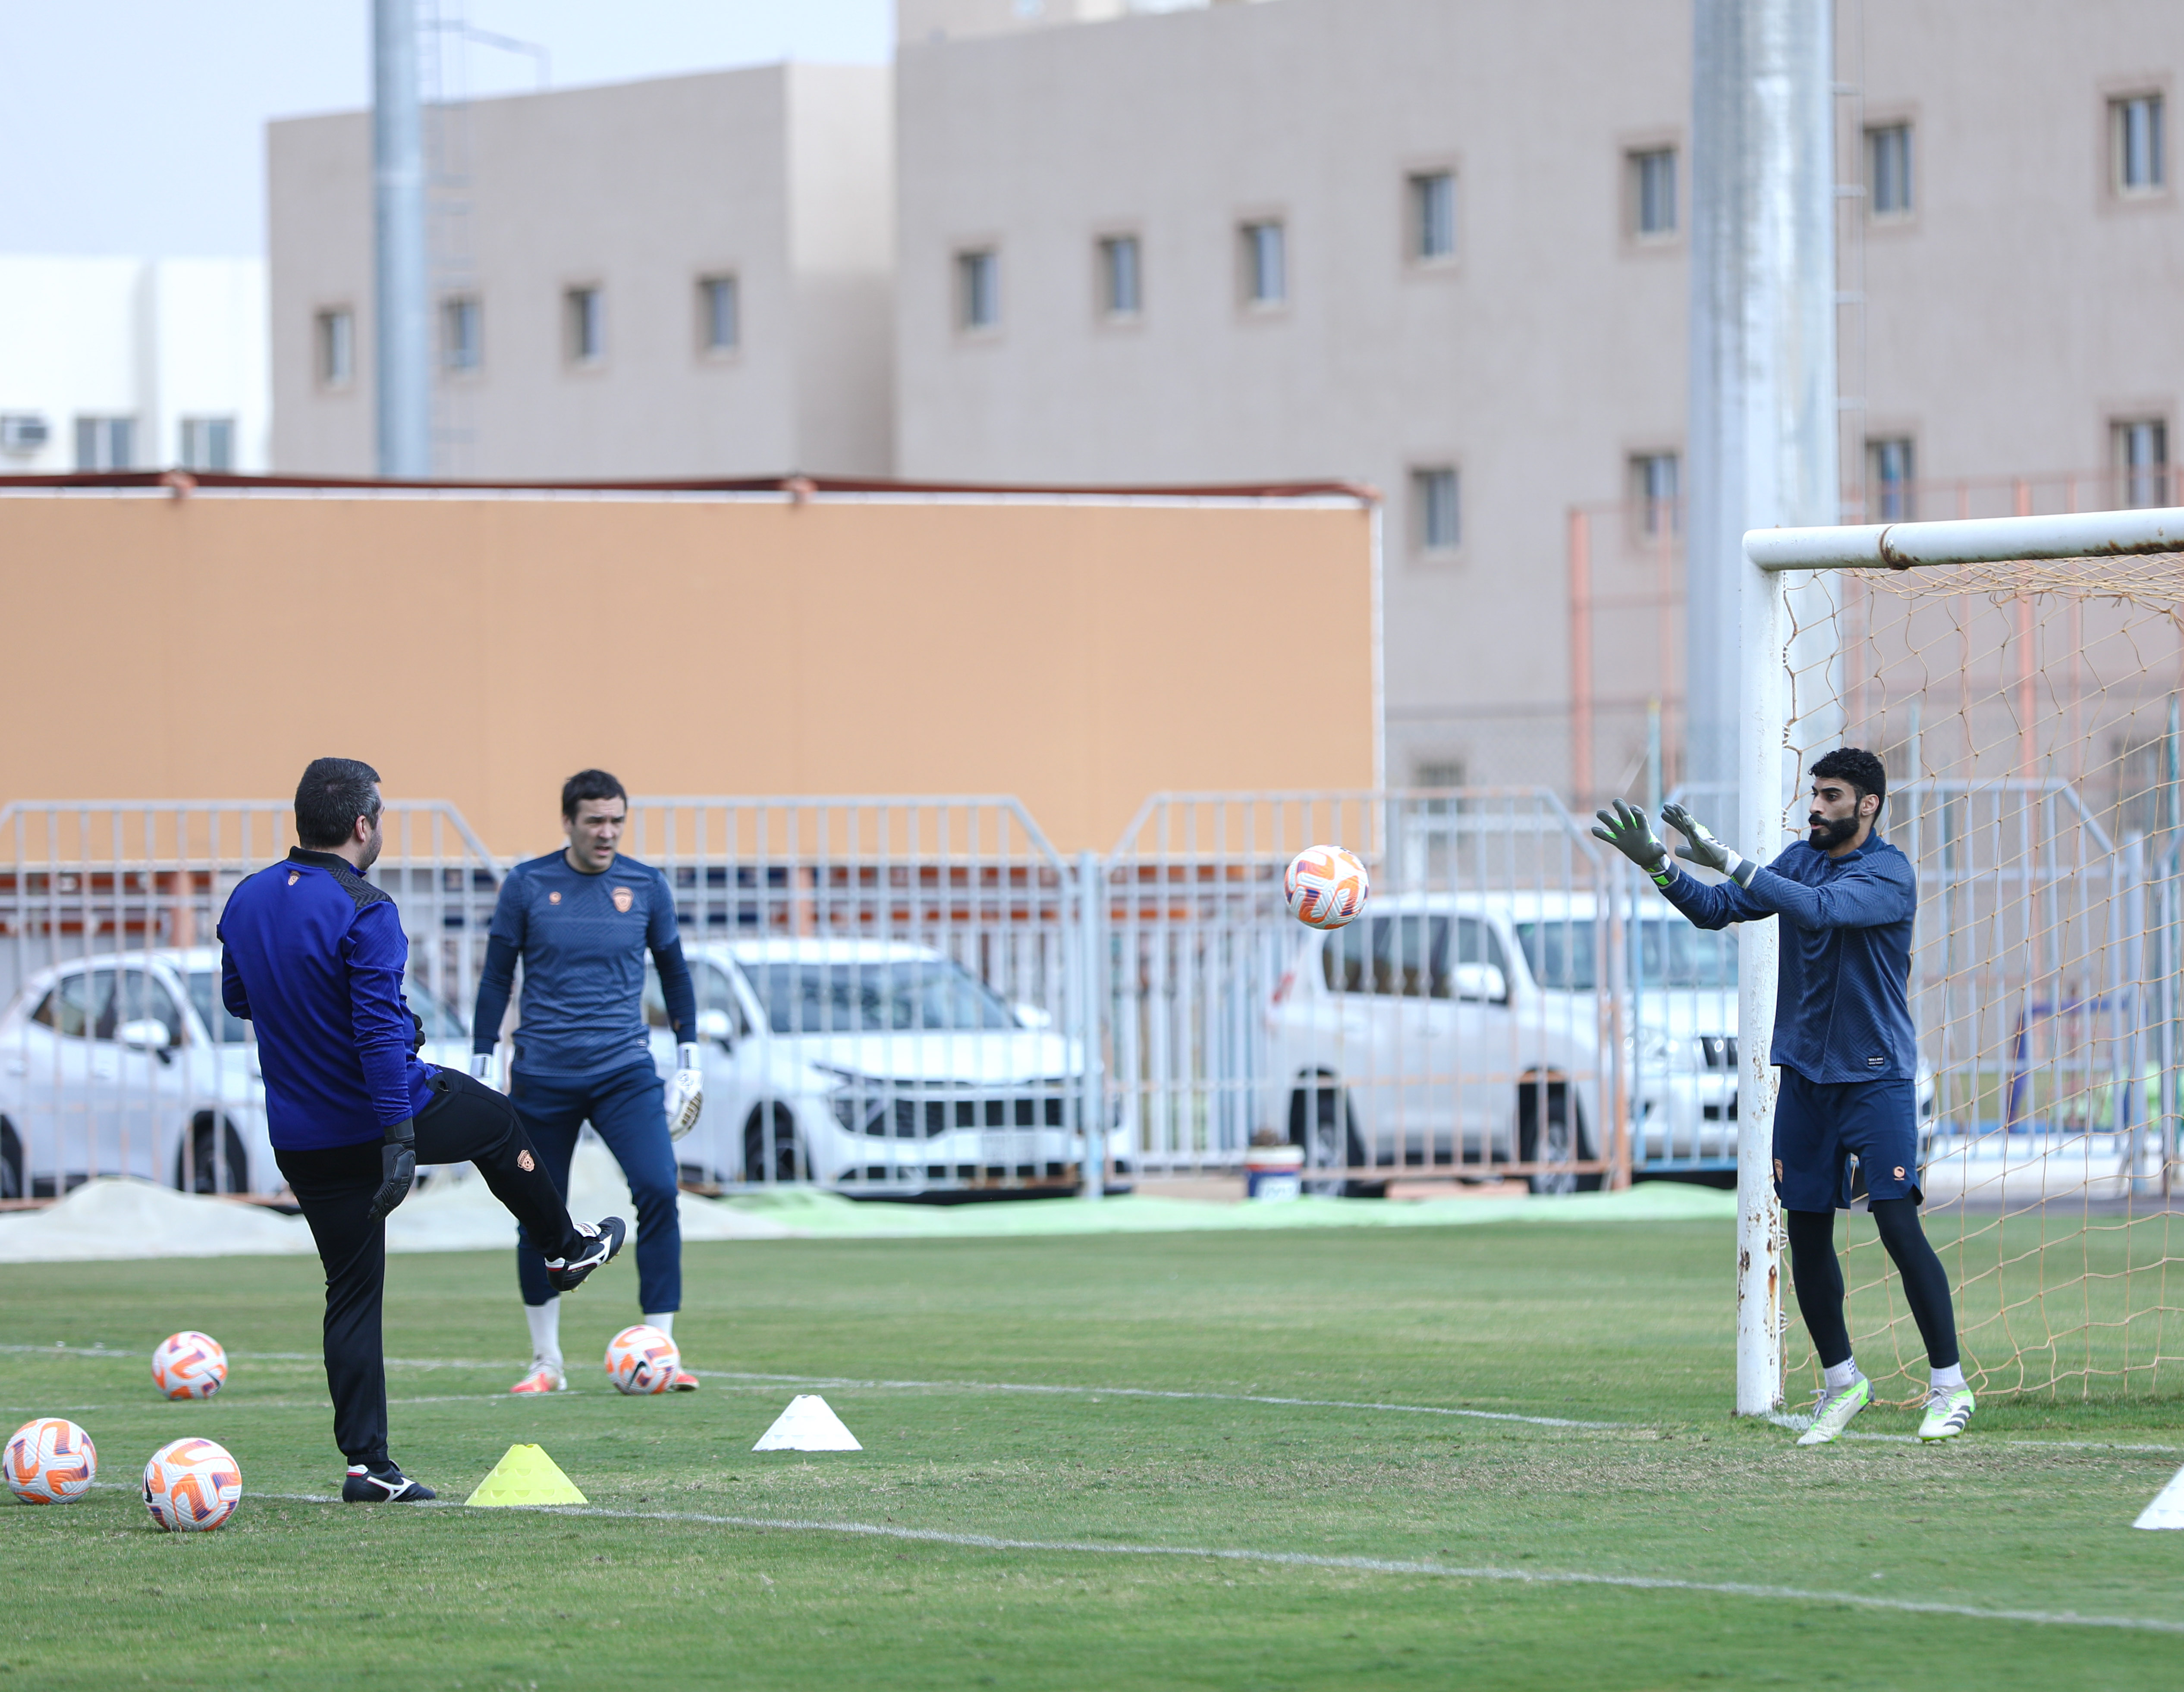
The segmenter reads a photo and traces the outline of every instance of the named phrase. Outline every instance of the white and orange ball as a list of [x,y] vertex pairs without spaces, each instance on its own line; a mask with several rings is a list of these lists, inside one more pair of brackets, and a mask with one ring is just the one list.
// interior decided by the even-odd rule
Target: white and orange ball
[[15,1431],[0,1456],[0,1472],[8,1489],[25,1504],[62,1503],[78,1498],[91,1488],[97,1472],[97,1455],[92,1441],[79,1425],[62,1417],[41,1417],[29,1422]]
[[1284,876],[1284,894],[1289,912],[1307,926],[1323,930],[1342,927],[1361,913],[1369,895],[1369,878],[1362,862],[1353,854],[1340,846],[1319,844],[1308,847],[1292,859]]
[[152,1377],[162,1394],[170,1400],[203,1400],[218,1393],[226,1377],[227,1366],[224,1348],[209,1335],[195,1331],[182,1331],[169,1337],[154,1352]]
[[650,1324],[637,1324],[621,1331],[610,1343],[605,1354],[605,1371],[617,1390],[626,1394],[638,1395],[664,1393],[671,1389],[680,1367],[679,1350],[669,1334]]
[[211,1439],[192,1436],[172,1441],[158,1450],[148,1463],[143,1474],[143,1499],[148,1511],[160,1528],[171,1532],[210,1531],[222,1525],[235,1511],[242,1492],[239,1467],[227,1450]]

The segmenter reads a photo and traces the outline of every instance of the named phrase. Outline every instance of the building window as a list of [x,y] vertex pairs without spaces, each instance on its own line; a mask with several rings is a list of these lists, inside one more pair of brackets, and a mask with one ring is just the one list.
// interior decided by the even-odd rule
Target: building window
[[1456,249],[1456,211],[1455,180],[1452,172],[1440,171],[1412,175],[1409,179],[1411,257],[1422,262],[1453,258]]
[[1679,532],[1680,457],[1671,451],[1633,454],[1630,461],[1631,497],[1639,533],[1650,539],[1670,535]]
[[2122,504],[2127,508],[2166,507],[2169,504],[2169,461],[2166,420],[2157,419],[2120,420],[2112,426],[2113,453]]
[[235,420],[230,416],[186,417],[181,420],[179,463],[183,469],[222,472],[234,470]]
[[322,387],[332,388],[347,387],[354,379],[354,314],[345,307],[319,311],[315,319],[315,359],[319,381]]
[[1141,289],[1140,242],[1134,234],[1104,237],[1098,242],[1098,265],[1100,311],[1103,316],[1115,320],[1129,320],[1137,318],[1142,310]]
[[134,418],[124,416],[102,417],[79,416],[75,422],[75,468],[81,471],[125,470],[133,467]]
[[2165,182],[2164,100],[2159,94],[2142,94],[2112,100],[2109,103],[2113,185],[2118,193],[2139,196],[2159,192]]
[[1630,231],[1639,239],[1657,240],[1672,237],[1678,230],[1676,151],[1669,147],[1634,151],[1627,154]]
[[704,276],[699,280],[697,298],[699,342],[701,351],[721,355],[736,351],[740,344],[739,292],[737,276],[729,274]]
[[38,413],[11,413],[0,415],[0,453],[20,455],[35,454],[47,445],[50,437],[49,426],[45,417]]
[[1908,216],[1914,207],[1912,132],[1909,124],[1896,124],[1868,129],[1866,137],[1869,213],[1875,219]]
[[1000,323],[999,266],[998,253],[990,248],[962,251],[956,255],[956,322],[960,330],[973,332],[994,329]]
[[565,314],[567,355],[571,362],[579,365],[598,364],[604,357],[604,292],[596,286],[579,286],[565,291]]
[[1459,474],[1452,466],[1418,468],[1412,473],[1414,543],[1420,553],[1427,554],[1448,554],[1460,548],[1462,535]]
[[1892,522],[1914,520],[1916,513],[1914,442],[1906,437],[1869,440],[1866,445],[1869,515],[1874,521]]
[[469,372],[478,369],[482,360],[482,311],[479,299],[475,295],[455,295],[442,301],[442,363],[449,372]]
[[1287,300],[1285,230],[1281,221],[1268,220],[1245,223],[1240,229],[1245,303],[1255,308],[1281,306]]

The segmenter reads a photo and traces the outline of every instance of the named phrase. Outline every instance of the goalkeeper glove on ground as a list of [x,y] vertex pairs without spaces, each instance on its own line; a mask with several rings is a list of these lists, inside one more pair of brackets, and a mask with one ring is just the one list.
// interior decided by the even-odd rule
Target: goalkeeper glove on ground
[[382,1180],[368,1211],[367,1221],[373,1223],[381,1222],[409,1195],[416,1168],[414,1119],[404,1119],[387,1127],[382,1149]]
[[701,1114],[703,1101],[703,1078],[699,1066],[699,1047],[694,1043],[685,1043],[678,1047],[678,1067],[666,1088],[666,1106],[671,1138],[679,1140],[694,1129]]
[[1612,808],[1597,812],[1597,825],[1591,831],[1594,837],[1613,846],[1643,870],[1659,886],[1665,888],[1674,878],[1674,869],[1669,860],[1667,848],[1655,834],[1646,812],[1618,799]]
[[1741,887],[1748,887],[1759,865],[1726,846],[1679,804],[1670,804],[1663,808],[1663,819],[1689,838],[1690,846],[1678,849],[1678,856],[1726,876]]

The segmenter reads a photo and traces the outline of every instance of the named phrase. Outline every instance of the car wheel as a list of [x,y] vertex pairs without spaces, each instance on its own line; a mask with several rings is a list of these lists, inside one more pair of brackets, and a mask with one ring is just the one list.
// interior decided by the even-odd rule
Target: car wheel
[[187,1144],[177,1149],[174,1184],[178,1190],[201,1194],[249,1192],[248,1157],[240,1136],[231,1123],[223,1123],[225,1144],[225,1171],[221,1169],[217,1156],[214,1125],[209,1118],[201,1117],[195,1122]]
[[799,1182],[808,1177],[808,1160],[795,1133],[793,1115],[785,1106],[777,1105],[754,1110],[745,1125],[744,1140],[744,1177],[746,1183],[772,1184]]
[[[1519,1162],[1582,1160],[1592,1156],[1584,1130],[1581,1115],[1565,1083],[1531,1082],[1520,1086],[1518,1099],[1518,1159]],[[1600,1173],[1554,1170],[1533,1174],[1528,1179],[1533,1194],[1567,1193],[1598,1190],[1602,1182]]]
[[27,1196],[24,1154],[20,1140],[13,1125],[3,1118],[0,1118],[0,1199],[20,1199]]
[[1307,1191],[1326,1195],[1379,1197],[1384,1192],[1384,1183],[1357,1181],[1314,1180],[1313,1170],[1363,1166],[1367,1161],[1351,1104],[1345,1090],[1330,1083],[1295,1090],[1291,1095],[1289,1142],[1306,1149],[1305,1187]]

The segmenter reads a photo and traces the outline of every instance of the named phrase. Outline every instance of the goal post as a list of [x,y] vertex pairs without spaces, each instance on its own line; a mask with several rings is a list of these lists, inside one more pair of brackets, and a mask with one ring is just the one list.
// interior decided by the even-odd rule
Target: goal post
[[[2168,1233],[2178,1116],[2180,880],[2176,701],[2184,687],[2184,509],[2143,509],[2004,518],[1751,531],[1743,538],[1737,826],[1740,843],[1770,856],[1786,838],[1803,759],[1841,739],[1879,750],[1892,771],[1888,824],[1921,872],[1921,905],[1913,991],[1924,1069],[1932,1065],[1930,1138],[1960,1159],[1958,1203],[1992,1198],[1994,1217],[1965,1210],[1950,1262],[1975,1383],[2029,1391],[2119,1378],[2127,1391],[2184,1366],[2184,1268]],[[1768,1061],[1775,997],[1778,924],[1741,929],[1736,1410],[1768,1415],[1783,1399],[1787,1322],[1784,1227],[1771,1179],[1775,1076]],[[2076,1304],[2059,1323],[2048,1311],[2054,1194],[2068,1190],[2077,1207]],[[1854,1322],[1882,1309],[1904,1374],[1922,1355],[1896,1330],[1905,1317],[1875,1246],[1863,1283],[1846,1265]],[[2159,1184],[2158,1235],[2137,1233],[2139,1188]],[[2068,1183],[2060,1174],[2113,1156],[2120,1172]]]

